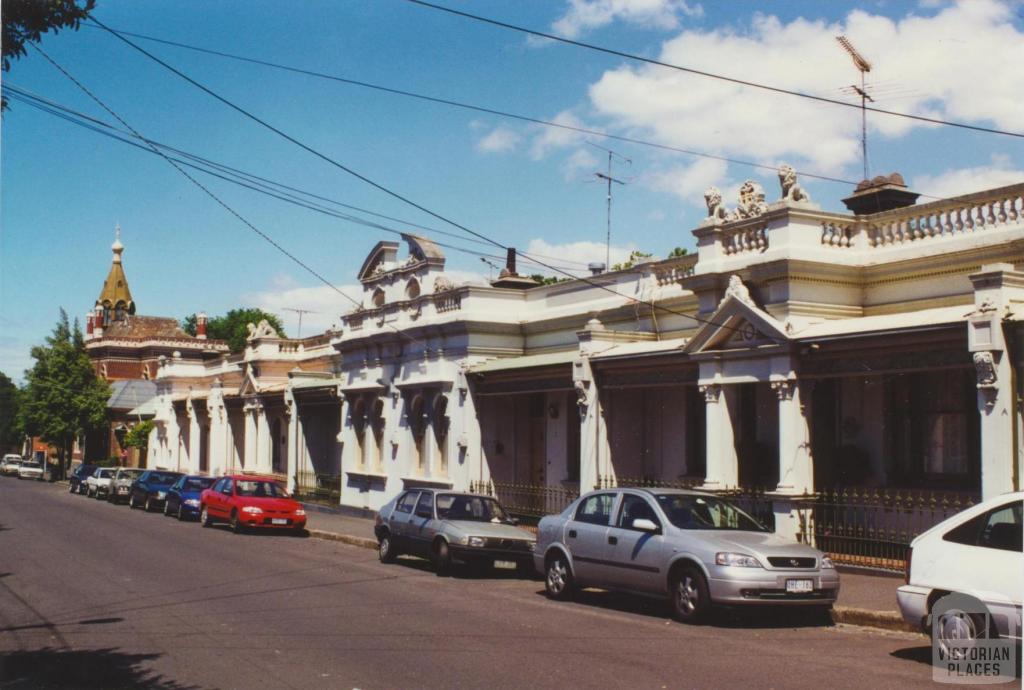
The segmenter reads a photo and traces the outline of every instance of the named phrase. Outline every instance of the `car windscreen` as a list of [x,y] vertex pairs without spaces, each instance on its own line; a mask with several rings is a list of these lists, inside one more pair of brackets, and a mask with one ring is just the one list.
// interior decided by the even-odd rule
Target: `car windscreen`
[[120,470],[118,473],[118,479],[134,479],[140,476],[143,472],[143,470]]
[[756,520],[731,503],[716,497],[680,494],[655,494],[658,503],[672,524],[682,529],[752,531],[765,532],[769,531]]
[[181,488],[182,491],[201,491],[210,487],[214,482],[214,478],[190,478],[186,480]]
[[288,496],[287,492],[279,485],[271,481],[259,480],[236,480],[236,493],[240,496],[253,497],[284,498]]
[[487,497],[453,494],[439,494],[436,498],[436,504],[437,514],[439,519],[487,522],[510,522],[509,516],[495,499]]
[[98,478],[108,478],[113,477],[114,471],[110,469],[101,469],[98,474]]
[[36,462],[21,462],[21,467],[29,469],[40,469],[40,464]]
[[173,473],[167,473],[151,472],[147,480],[149,483],[162,484],[172,484],[182,475]]

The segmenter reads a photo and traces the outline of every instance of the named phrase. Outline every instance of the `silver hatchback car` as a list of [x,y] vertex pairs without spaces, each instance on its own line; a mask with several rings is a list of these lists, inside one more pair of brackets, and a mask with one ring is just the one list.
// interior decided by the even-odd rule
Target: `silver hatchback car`
[[713,605],[788,604],[827,607],[836,601],[840,579],[830,559],[814,548],[775,535],[729,501],[711,494],[685,490],[621,488],[593,491],[578,498],[559,515],[540,520],[534,559],[537,570],[544,574],[547,594],[554,599],[569,598],[577,587],[592,586],[668,597],[675,618],[688,623],[704,619]]

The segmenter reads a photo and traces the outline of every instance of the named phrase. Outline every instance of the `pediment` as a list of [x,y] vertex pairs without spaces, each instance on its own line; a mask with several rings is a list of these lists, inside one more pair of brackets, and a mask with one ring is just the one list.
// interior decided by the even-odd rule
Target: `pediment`
[[691,354],[701,352],[748,349],[785,343],[790,339],[783,324],[751,302],[729,294],[723,301],[718,308],[705,322],[683,350]]
[[259,388],[250,371],[246,370],[243,380],[238,392],[239,397],[255,395],[259,392]]

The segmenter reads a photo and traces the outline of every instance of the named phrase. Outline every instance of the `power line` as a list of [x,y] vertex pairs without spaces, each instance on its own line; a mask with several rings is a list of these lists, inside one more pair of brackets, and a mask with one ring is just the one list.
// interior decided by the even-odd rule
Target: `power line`
[[[132,32],[110,29],[124,35],[171,46],[304,75],[439,104],[574,132],[701,158],[711,159],[752,168],[777,172],[777,167],[765,164],[667,145],[599,130],[557,122],[474,104],[433,96],[339,76],[211,49]],[[815,173],[798,169],[798,174],[804,177],[842,184],[857,185],[855,181]]]
[[[325,278],[245,218],[169,157],[162,153],[160,149],[150,144],[151,149],[223,208],[283,254],[337,293],[360,308],[362,303],[348,295]],[[39,53],[52,65],[95,102],[116,119],[139,139],[145,141],[143,136],[44,51],[37,44],[29,42],[30,46]],[[416,338],[396,328],[392,324],[392,329],[413,342],[419,342]]]
[[[338,219],[400,236],[408,233],[371,221],[338,212],[289,194],[280,193],[271,186],[279,187],[375,215],[381,215],[351,206],[242,171],[152,140],[144,139],[146,143],[191,159],[199,164],[171,156],[178,164],[279,200]],[[114,140],[137,148],[150,154],[154,153],[151,148],[131,140],[128,134],[99,119],[93,118],[34,94],[9,83],[5,83],[2,88],[12,99]],[[479,257],[502,259],[500,255],[486,253],[439,241],[434,241],[438,246]],[[469,241],[474,239],[443,231],[431,229],[431,231]],[[263,185],[255,185],[247,181],[250,177],[268,183]],[[564,271],[582,271],[575,267],[559,266]],[[205,165],[228,172],[224,174],[208,169]],[[102,129],[90,123],[94,123],[108,129]],[[563,260],[564,263],[577,263],[570,260]]]
[[[324,161],[390,196],[399,200],[449,225],[488,242],[505,251],[510,249],[498,241],[458,223],[367,177],[302,142],[203,85],[108,27],[91,15],[88,19],[103,28],[120,40],[202,91],[236,111]],[[581,281],[589,285],[636,304],[649,306],[653,310],[657,309],[684,318],[733,330],[738,330],[727,324],[721,324],[696,315],[679,312],[647,300],[642,300],[619,292],[605,285],[585,277],[575,276],[537,259],[529,254],[517,250],[517,254],[547,269]]]
[[[850,108],[862,108],[859,105],[828,97],[815,95],[705,71],[673,64],[602,46],[574,40],[508,23],[421,0],[405,0],[413,4],[515,31],[611,55],[696,75],[772,92]],[[872,107],[866,107],[868,111],[886,115],[993,134],[1024,138],[1024,133],[1007,131]]]

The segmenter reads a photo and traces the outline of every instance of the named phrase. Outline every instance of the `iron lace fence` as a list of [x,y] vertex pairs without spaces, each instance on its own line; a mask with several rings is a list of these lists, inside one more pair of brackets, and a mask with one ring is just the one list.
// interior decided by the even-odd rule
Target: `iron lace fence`
[[470,492],[495,496],[508,512],[516,516],[537,519],[546,515],[559,513],[579,496],[579,492],[570,487],[488,481],[471,481]]
[[824,491],[799,501],[801,535],[804,541],[827,553],[837,563],[884,570],[900,571],[904,569],[909,545],[916,536],[957,513],[977,503],[980,498],[976,493],[849,487]]
[[316,473],[310,469],[296,471],[296,495],[299,500],[336,505],[340,503],[341,487],[341,476]]

